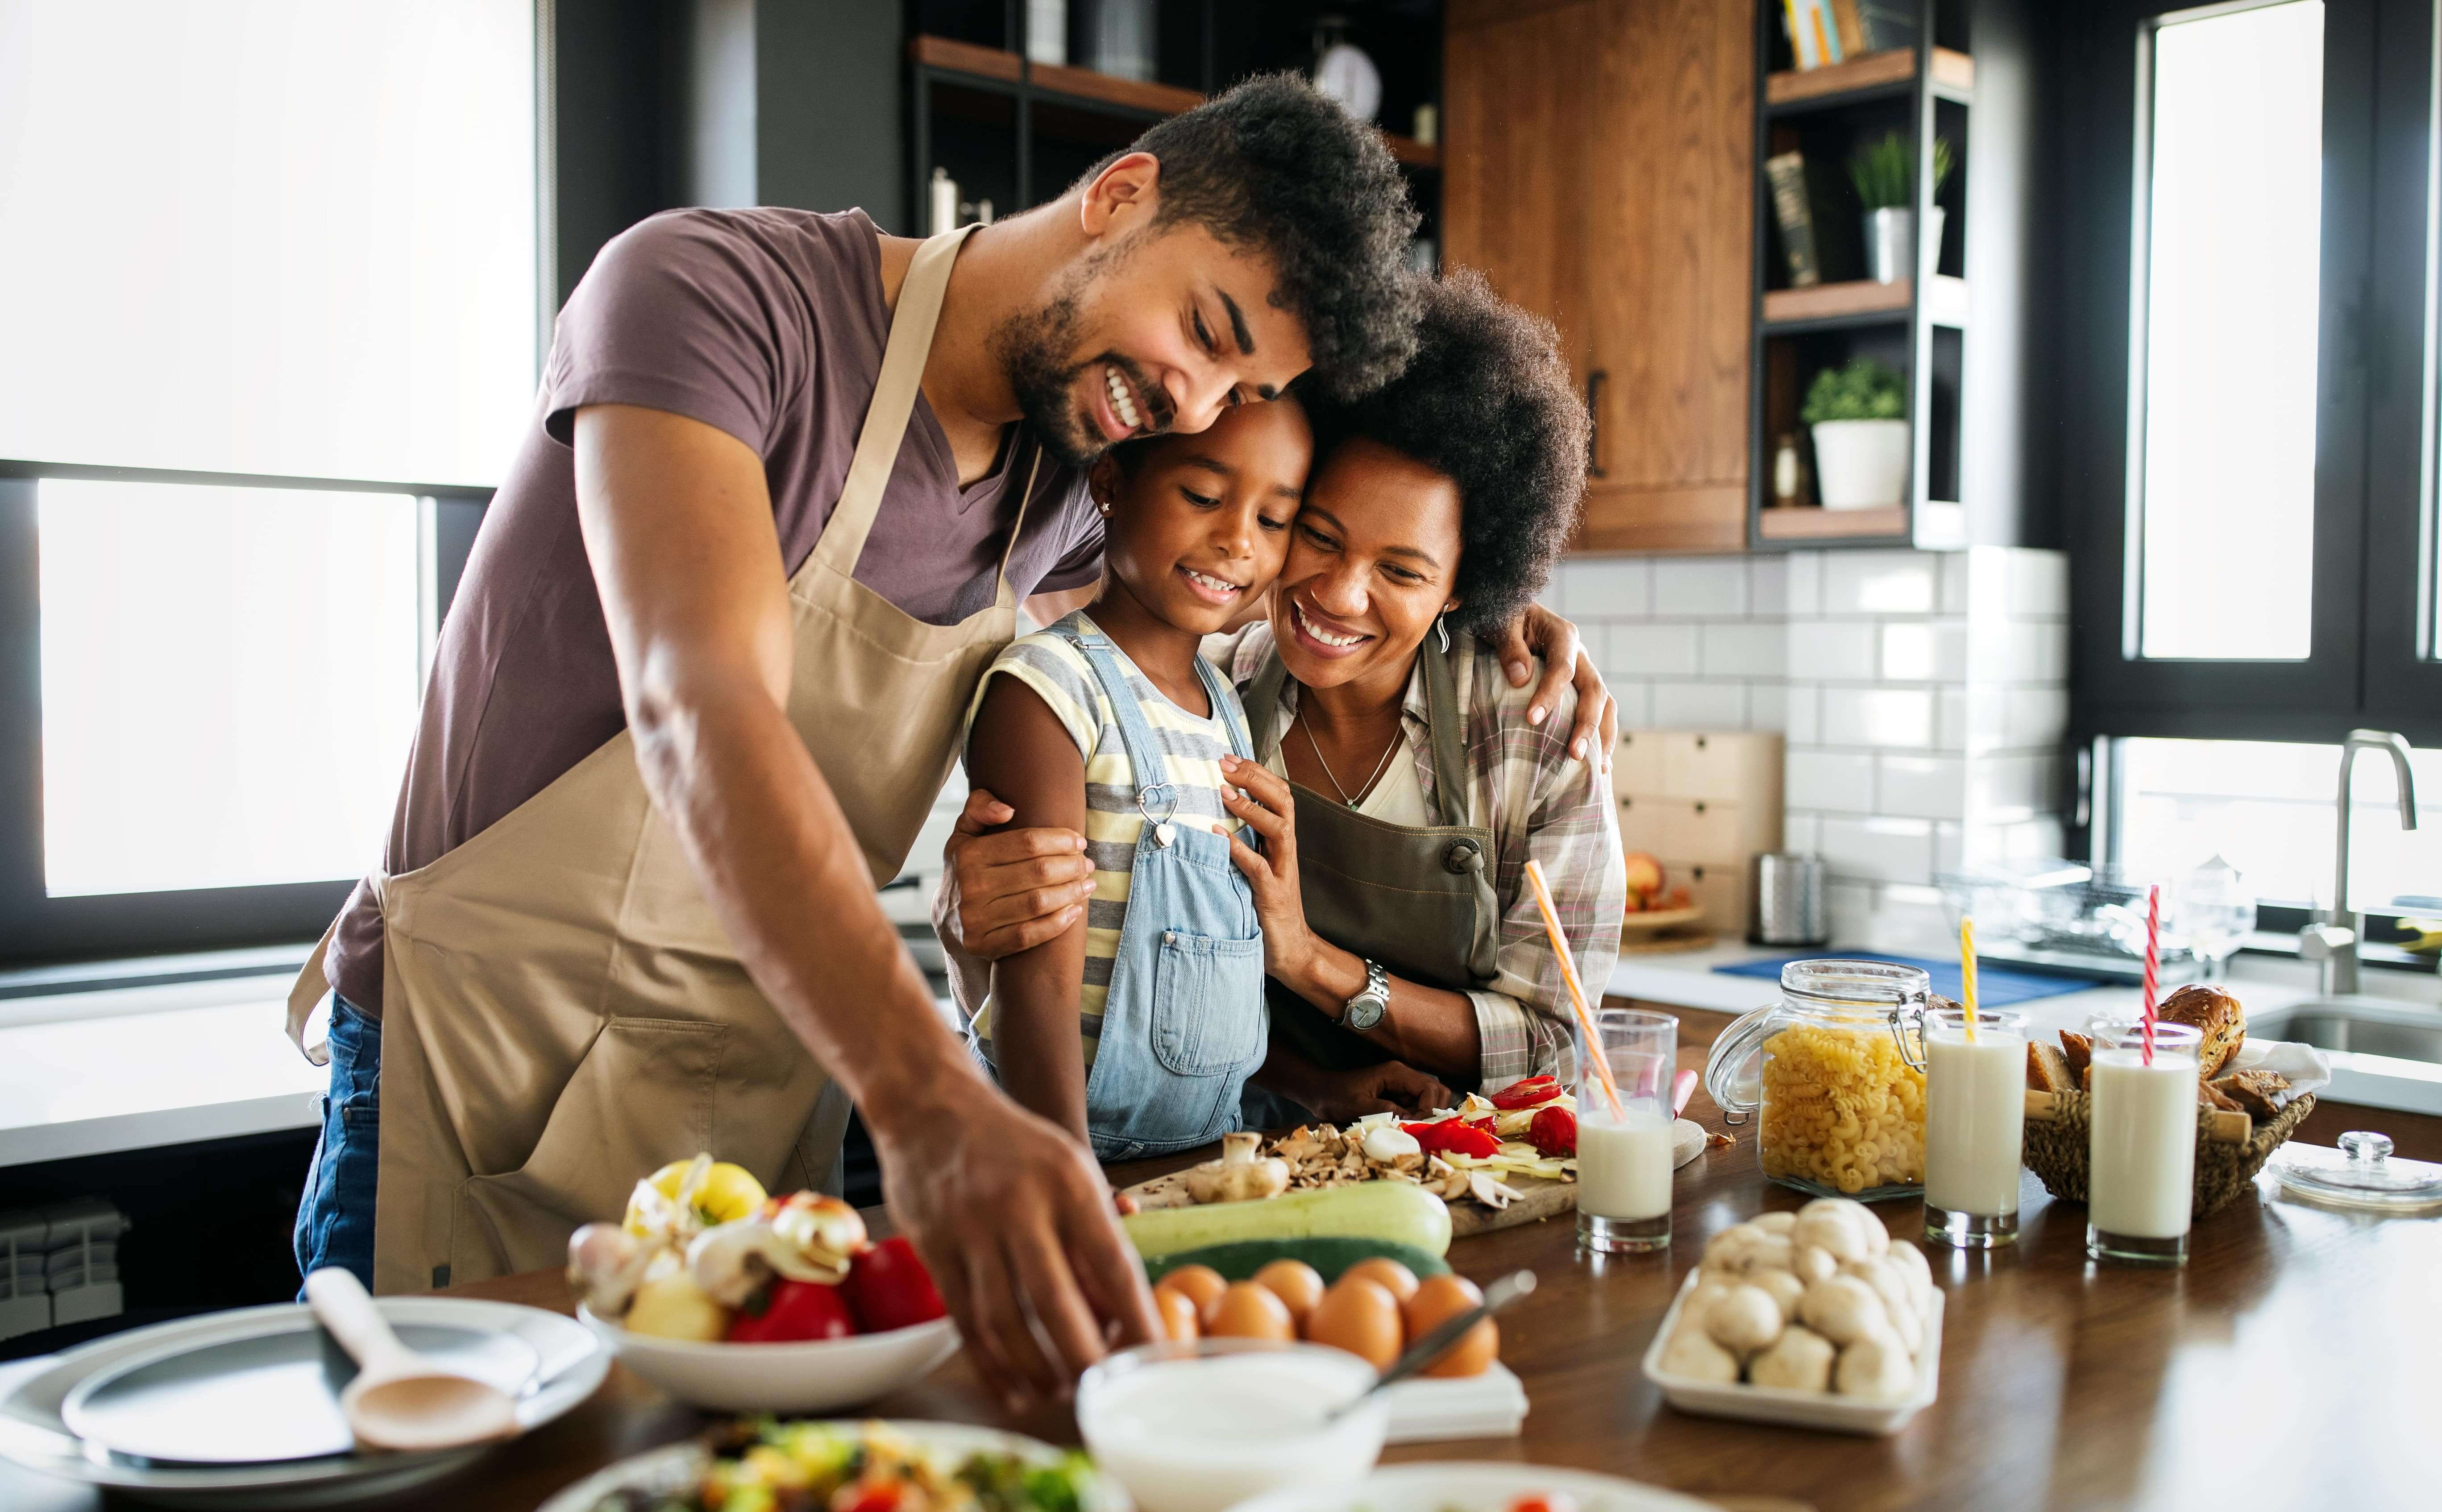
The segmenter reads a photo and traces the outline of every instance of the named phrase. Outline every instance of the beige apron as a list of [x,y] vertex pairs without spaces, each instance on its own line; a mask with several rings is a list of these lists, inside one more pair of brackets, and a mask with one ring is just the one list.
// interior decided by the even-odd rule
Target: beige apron
[[[564,1264],[568,1234],[582,1222],[617,1218],[639,1176],[702,1150],[744,1166],[775,1190],[818,1185],[831,1171],[848,1105],[749,978],[702,892],[674,831],[650,802],[624,731],[509,814],[424,868],[371,880],[385,925],[374,1290],[392,1294]],[[994,605],[952,627],[916,621],[851,576],[887,490],[963,230],[930,239],[917,252],[899,299],[879,379],[840,500],[813,553],[791,581],[793,668],[786,711],[848,817],[877,884],[895,875],[957,753],[966,706],[986,665],[1014,635],[1016,604],[1004,554]],[[303,1047],[303,1021],[326,990],[327,932],[290,995],[289,1032],[312,1060],[327,1060],[327,1048]],[[806,899],[806,928],[821,931],[829,903]]]

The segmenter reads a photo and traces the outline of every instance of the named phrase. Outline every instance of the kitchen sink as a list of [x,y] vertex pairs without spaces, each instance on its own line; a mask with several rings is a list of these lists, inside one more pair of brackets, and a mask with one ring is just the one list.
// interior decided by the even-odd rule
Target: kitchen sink
[[2249,1015],[2249,1036],[2300,1042],[2324,1049],[2331,1059],[2333,1080],[2324,1096],[2331,1101],[2429,1113],[2442,1113],[2442,1007],[2357,995],[2311,999]]

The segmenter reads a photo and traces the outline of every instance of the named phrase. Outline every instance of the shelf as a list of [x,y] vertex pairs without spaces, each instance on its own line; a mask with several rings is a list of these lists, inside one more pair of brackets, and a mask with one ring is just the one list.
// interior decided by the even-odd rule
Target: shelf
[[[1182,113],[1203,102],[1205,97],[1195,91],[1175,86],[1120,78],[1079,67],[1028,62],[1015,53],[934,36],[918,36],[908,43],[911,62],[945,73],[1054,96],[1082,108],[1099,108],[1141,117],[1162,118]],[[1384,131],[1383,137],[1395,161],[1414,168],[1437,170],[1442,162],[1439,147]]]
[[[1791,328],[1822,329],[1843,324],[1868,324],[1906,317],[1914,291],[1913,280],[1899,280],[1887,283],[1861,281],[1767,291],[1763,297],[1763,319],[1768,332]],[[1927,313],[1933,323],[1962,329],[1967,325],[1969,302],[1965,280],[1937,274],[1927,289]]]
[[[1897,49],[1868,54],[1809,70],[1781,70],[1766,76],[1766,102],[1770,111],[1813,109],[1902,92],[1915,82],[1918,54],[1912,49]],[[1975,69],[1971,56],[1937,46],[1932,49],[1931,86],[1938,97],[1965,104],[1972,100]]]
[[1909,512],[1904,504],[1870,509],[1831,510],[1811,506],[1764,509],[1759,512],[1759,533],[1762,539],[1787,541],[1871,537],[1907,541],[1909,535]]

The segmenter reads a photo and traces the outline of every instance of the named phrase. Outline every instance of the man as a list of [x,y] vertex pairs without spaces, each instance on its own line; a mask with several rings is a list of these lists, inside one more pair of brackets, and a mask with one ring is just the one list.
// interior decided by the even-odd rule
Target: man
[[1012,1400],[1059,1389],[1114,1339],[1150,1337],[1152,1305],[1088,1153],[998,1095],[973,1066],[877,902],[953,759],[967,697],[1028,593],[1088,589],[1099,573],[1100,537],[1078,468],[1126,435],[1206,427],[1223,406],[1268,399],[1305,371],[1343,392],[1377,385],[1406,360],[1414,315],[1395,269],[1414,218],[1379,139],[1293,80],[1265,79],[1157,126],[1055,202],[979,233],[921,243],[880,236],[861,212],[684,211],[652,218],[607,246],[561,314],[534,426],[495,499],[442,638],[385,865],[353,898],[291,998],[292,1034],[328,980],[335,986],[331,1107],[298,1227],[300,1266],[345,1264],[392,1292],[559,1263],[575,1224],[617,1216],[630,1184],[664,1162],[707,1149],[785,1190],[827,1175],[851,1098],[875,1136],[892,1211],[930,1265],[985,1377]]

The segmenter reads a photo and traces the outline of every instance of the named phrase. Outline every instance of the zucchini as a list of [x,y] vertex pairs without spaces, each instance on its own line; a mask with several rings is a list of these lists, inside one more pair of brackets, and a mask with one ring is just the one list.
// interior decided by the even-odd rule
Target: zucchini
[[1375,1180],[1258,1199],[1145,1211],[1124,1217],[1121,1224],[1140,1255],[1148,1260],[1187,1250],[1248,1240],[1334,1237],[1389,1240],[1438,1256],[1447,1253],[1451,1234],[1449,1215],[1443,1199],[1418,1185],[1405,1181]]
[[1313,1267],[1330,1285],[1351,1266],[1364,1259],[1381,1257],[1395,1260],[1420,1278],[1448,1273],[1449,1268],[1442,1258],[1407,1245],[1377,1239],[1325,1237],[1241,1241],[1170,1254],[1146,1261],[1147,1281],[1156,1283],[1174,1270],[1194,1264],[1209,1266],[1230,1282],[1249,1280],[1267,1264],[1284,1259],[1298,1260]]

